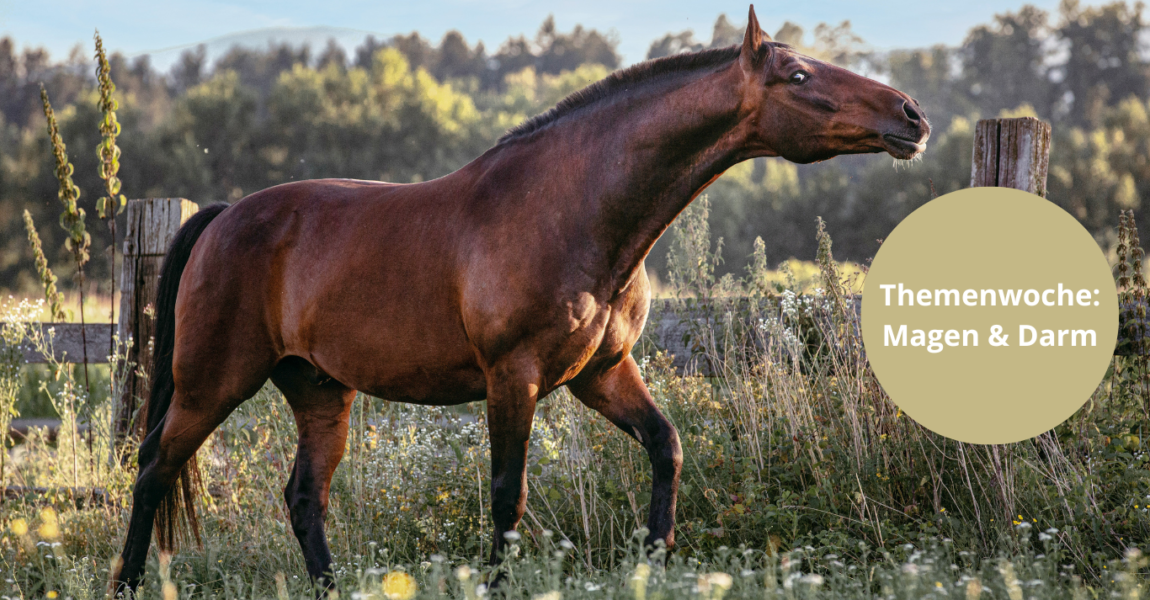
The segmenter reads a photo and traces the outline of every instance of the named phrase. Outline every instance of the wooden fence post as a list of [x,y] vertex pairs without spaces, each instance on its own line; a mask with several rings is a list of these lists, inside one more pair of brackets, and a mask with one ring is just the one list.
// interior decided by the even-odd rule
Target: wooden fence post
[[154,198],[129,201],[127,208],[127,225],[124,240],[124,257],[120,287],[121,297],[118,330],[119,339],[125,341],[131,337],[133,344],[125,360],[137,364],[126,376],[116,416],[115,430],[117,440],[123,439],[129,432],[133,417],[142,400],[148,396],[148,381],[136,372],[148,374],[151,364],[151,342],[154,330],[154,318],[147,306],[155,299],[160,268],[167,249],[181,225],[199,209],[195,203],[179,198]]
[[1051,138],[1051,125],[1032,117],[989,119],[977,121],[974,142],[972,164],[971,187],[1006,187],[1019,189],[1045,197]]

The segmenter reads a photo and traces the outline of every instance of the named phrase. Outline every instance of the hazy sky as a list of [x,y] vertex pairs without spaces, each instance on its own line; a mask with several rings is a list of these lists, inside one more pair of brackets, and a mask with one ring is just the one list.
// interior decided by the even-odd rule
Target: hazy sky
[[[525,33],[531,37],[548,14],[554,14],[559,30],[568,31],[575,23],[618,34],[626,64],[643,59],[650,42],[666,33],[693,28],[698,39],[709,40],[712,23],[723,11],[736,22],[745,21],[747,1],[661,0],[563,0],[548,2],[529,0],[331,0],[320,2],[311,0],[0,0],[0,35],[11,35],[19,46],[45,46],[59,59],[79,42],[89,54],[93,29],[99,28],[109,48],[129,55],[200,42],[222,35],[272,26],[325,26],[347,27],[385,35],[417,31],[436,42],[450,29],[459,29],[471,43],[482,39],[491,51],[510,35]],[[756,2],[756,11],[765,29],[772,33],[787,19],[810,30],[821,21],[835,24],[847,19],[868,44],[878,49],[959,43],[972,26],[989,21],[995,13],[1018,10],[1023,1],[968,0],[957,2],[935,2],[920,0],[795,0]],[[1030,3],[1055,12],[1058,0],[1034,0]]]

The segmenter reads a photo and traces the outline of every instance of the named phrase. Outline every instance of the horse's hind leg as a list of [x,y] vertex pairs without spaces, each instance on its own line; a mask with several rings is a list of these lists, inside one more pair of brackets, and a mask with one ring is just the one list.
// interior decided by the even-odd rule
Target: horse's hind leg
[[151,459],[140,465],[133,494],[133,507],[119,569],[112,577],[112,594],[136,589],[142,577],[157,510],[160,504],[176,483],[183,468],[206,439],[243,399],[210,398],[176,389],[162,425],[148,434],[141,446],[140,455]]
[[324,380],[312,365],[301,359],[290,357],[279,363],[273,373],[272,381],[283,393],[294,413],[299,436],[296,460],[284,493],[293,529],[303,551],[306,567],[313,582],[333,589],[332,562],[324,528],[324,521],[327,511],[331,478],[344,453],[350,410],[356,392],[333,380]]

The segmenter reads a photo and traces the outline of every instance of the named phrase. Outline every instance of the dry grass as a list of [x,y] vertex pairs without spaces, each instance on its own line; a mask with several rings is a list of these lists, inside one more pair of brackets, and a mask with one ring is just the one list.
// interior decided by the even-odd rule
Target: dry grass
[[[676,373],[665,355],[644,357],[641,368],[654,396],[682,435],[685,458],[676,531],[680,547],[665,570],[657,561],[643,577],[633,536],[644,521],[651,477],[646,457],[639,447],[561,390],[542,403],[537,414],[528,465],[530,497],[509,593],[525,598],[557,591],[567,598],[604,595],[659,598],[781,597],[917,598],[941,596],[1027,598],[1145,597],[1140,547],[1150,536],[1150,469],[1144,438],[1143,363],[1121,357],[1086,407],[1062,426],[1025,443],[975,447],[936,436],[918,426],[890,403],[865,362],[855,311],[844,300],[856,286],[832,259],[829,238],[820,233],[820,280],[811,287],[786,277],[781,289],[754,268],[743,280],[715,280],[703,270],[679,274],[677,289],[708,301],[713,317],[691,335],[715,372],[707,377]],[[489,548],[489,454],[482,405],[445,409],[393,404],[360,396],[353,412],[348,451],[333,483],[328,529],[343,591],[361,598],[387,597],[388,574],[407,572],[421,596],[479,597],[482,559]],[[98,597],[126,524],[134,466],[112,454],[107,427],[111,406],[86,399],[65,384],[51,399],[65,415],[64,431],[56,444],[34,434],[15,451],[3,484],[52,488],[53,495],[27,495],[0,505],[0,567],[5,579],[0,595],[27,597]],[[289,527],[281,495],[294,450],[294,422],[279,392],[269,386],[239,409],[200,450],[206,494],[201,498],[205,545],[149,565],[148,595],[162,595],[165,582],[180,596],[233,598],[307,596],[300,553]],[[102,488],[110,503],[77,509],[70,494],[74,488]],[[678,246],[714,260],[710,244],[685,239]],[[75,438],[68,429],[88,420],[93,435]],[[676,235],[705,235],[699,224],[676,228]],[[734,290],[751,300],[731,301]]]

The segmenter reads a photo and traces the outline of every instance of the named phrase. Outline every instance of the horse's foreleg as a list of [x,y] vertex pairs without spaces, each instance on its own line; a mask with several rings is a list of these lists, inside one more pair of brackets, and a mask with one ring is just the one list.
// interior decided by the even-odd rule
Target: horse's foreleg
[[648,525],[649,533],[644,543],[650,547],[658,540],[663,540],[669,550],[673,546],[676,500],[682,463],[682,453],[678,434],[675,428],[659,411],[641,378],[637,364],[629,355],[623,362],[611,369],[585,378],[581,376],[569,384],[569,389],[585,405],[597,411],[626,433],[639,441],[647,451],[652,465],[652,492]]
[[493,546],[490,560],[493,565],[497,563],[505,547],[504,533],[515,530],[525,511],[527,495],[526,476],[527,450],[539,388],[537,370],[533,367],[500,364],[492,367],[488,373],[487,419],[491,444],[492,471],[491,492],[491,509],[494,526]]
[[296,459],[284,495],[289,512],[293,531],[303,551],[307,571],[314,584],[333,590],[332,560],[324,527],[332,476],[344,453],[348,430],[350,409],[356,392],[335,381],[318,385],[306,377],[308,365],[288,360],[277,366],[272,376],[273,383],[283,392],[294,413],[299,437]]

